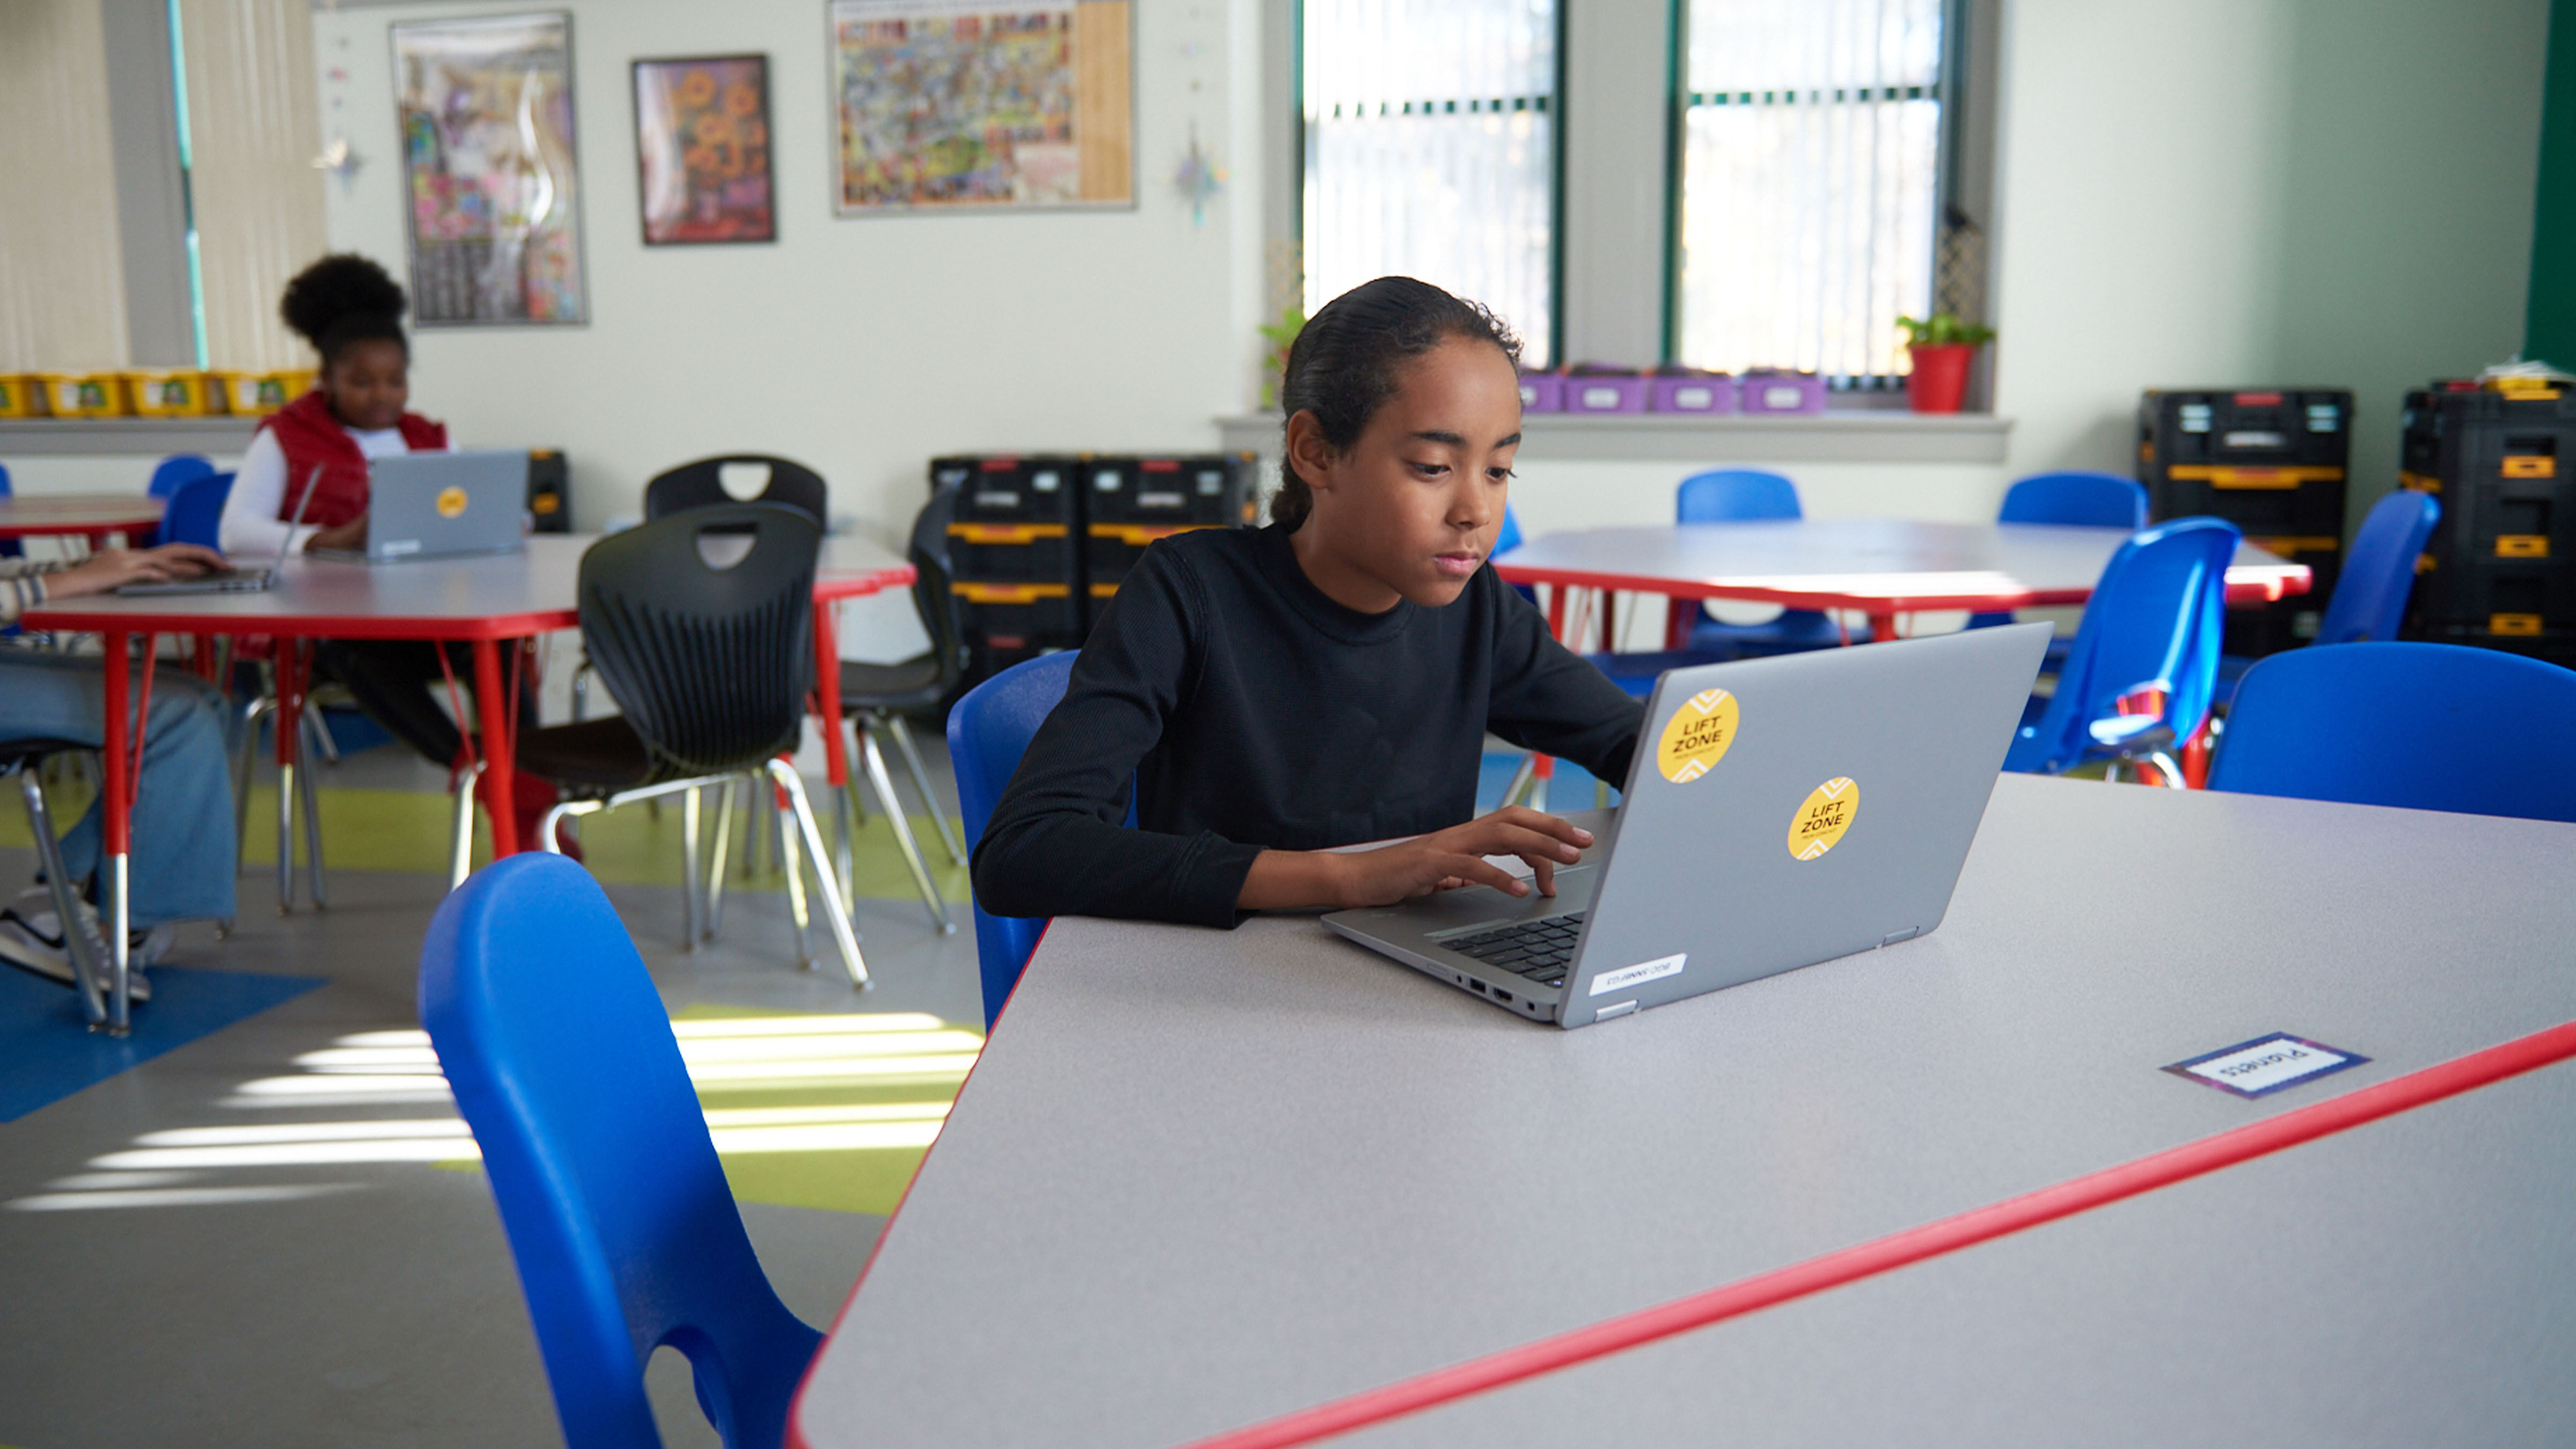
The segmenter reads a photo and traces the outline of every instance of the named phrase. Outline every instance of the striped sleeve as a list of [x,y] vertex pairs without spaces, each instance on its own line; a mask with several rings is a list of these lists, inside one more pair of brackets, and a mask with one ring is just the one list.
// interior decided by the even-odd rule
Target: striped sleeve
[[0,628],[14,623],[21,614],[44,603],[48,594],[41,575],[60,567],[54,563],[20,559],[0,560]]

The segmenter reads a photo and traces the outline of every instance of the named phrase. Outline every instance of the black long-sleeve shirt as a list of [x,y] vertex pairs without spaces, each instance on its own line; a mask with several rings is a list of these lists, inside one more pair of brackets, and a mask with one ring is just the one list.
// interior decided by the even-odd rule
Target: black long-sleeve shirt
[[[1385,614],[1364,614],[1335,603],[1303,575],[1284,529],[1257,530],[1204,530],[1156,542],[1124,582],[1072,668],[1067,695],[1038,730],[973,853],[973,880],[980,903],[995,915],[1147,918],[1230,927],[1251,862],[1263,848],[1306,850],[1429,832],[1472,818],[1484,733],[1578,762],[1603,779],[1624,780],[1643,707],[1553,638],[1537,609],[1485,566],[1452,605],[1434,609],[1402,601]],[[1122,829],[1133,783],[1139,829]]]

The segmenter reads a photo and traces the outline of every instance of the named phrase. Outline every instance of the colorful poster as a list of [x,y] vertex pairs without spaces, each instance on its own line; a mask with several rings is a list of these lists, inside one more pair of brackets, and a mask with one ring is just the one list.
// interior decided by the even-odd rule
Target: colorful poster
[[1131,16],[1128,0],[1083,0],[1008,9],[990,0],[834,0],[829,10],[839,136],[837,209],[844,215],[961,207],[1133,206]]
[[636,61],[633,66],[644,241],[652,245],[776,240],[769,139],[769,103],[765,55]]
[[414,318],[422,325],[580,323],[587,320],[581,249],[568,16],[561,13],[391,26],[406,189]]

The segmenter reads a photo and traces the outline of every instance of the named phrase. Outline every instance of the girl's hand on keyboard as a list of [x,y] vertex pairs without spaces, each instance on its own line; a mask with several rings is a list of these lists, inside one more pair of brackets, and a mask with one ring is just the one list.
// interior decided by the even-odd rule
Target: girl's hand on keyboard
[[[1563,819],[1514,805],[1462,825],[1368,852],[1265,852],[1256,859],[1237,902],[1246,909],[1380,906],[1469,885],[1487,885],[1516,897],[1526,897],[1534,886],[1543,895],[1554,896],[1553,870],[1576,862],[1594,836]],[[1517,856],[1530,864],[1533,879],[1526,882],[1483,858],[1489,856]]]

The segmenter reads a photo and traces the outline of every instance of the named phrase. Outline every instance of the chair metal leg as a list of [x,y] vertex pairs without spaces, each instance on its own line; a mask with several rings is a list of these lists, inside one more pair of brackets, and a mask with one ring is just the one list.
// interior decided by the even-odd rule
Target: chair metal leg
[[851,819],[852,791],[845,786],[832,792],[835,803],[831,878],[833,886],[847,904],[854,904],[854,874],[851,843]]
[[[793,837],[794,825],[787,812],[774,810],[773,817],[778,827],[775,844],[780,866],[784,874],[791,917],[795,933],[798,965],[810,970],[814,964],[810,938],[810,917],[796,841]],[[815,856],[817,874],[824,870],[827,857],[818,849]],[[835,893],[827,889],[824,894],[832,897]]]
[[922,760],[907,724],[901,715],[888,713],[882,717],[932,820],[934,828],[955,864],[962,867],[968,864],[968,857],[962,847],[961,838],[953,828],[929,780]]
[[931,878],[894,792],[883,758],[872,732],[861,730],[860,735],[863,763],[869,779],[889,817],[897,843],[936,928],[942,934],[952,934],[955,927]]
[[699,949],[702,931],[698,881],[699,869],[700,790],[692,789],[682,793],[682,883],[686,950],[692,952]]
[[458,774],[454,790],[451,836],[451,890],[462,885],[471,872],[475,791],[485,763],[479,758]]
[[38,770],[23,767],[19,772],[20,788],[30,829],[64,937],[65,954],[72,965],[85,1016],[92,1031],[107,1031],[106,964],[104,945],[88,929],[75,904],[75,896],[66,875]]
[[711,944],[716,938],[720,924],[725,882],[725,875],[734,815],[735,798],[738,792],[736,780],[728,780],[721,789],[715,814],[716,828],[711,857],[706,870],[704,940]]
[[585,717],[589,678],[596,671],[586,656],[577,666],[570,679],[570,716],[573,723],[582,722]]
[[1537,757],[1535,753],[1525,754],[1509,781],[1500,799],[1498,807],[1509,806],[1518,802],[1534,781]]
[[325,763],[336,766],[341,762],[341,755],[320,709],[316,707],[308,710],[303,717],[310,724],[313,740]]
[[[871,984],[860,950],[856,931],[837,893],[827,887],[822,893],[826,915],[854,987],[866,990]],[[805,791],[790,762],[774,760],[768,763],[768,773],[786,791],[799,830],[818,865],[825,859],[821,835]]]
[[[304,828],[309,893],[316,910],[328,909],[318,810],[318,780],[315,770],[309,766],[298,775],[299,796]],[[318,711],[306,713],[303,718],[308,721],[318,720]]]
[[293,762],[281,764],[279,768],[277,824],[277,861],[278,912],[281,916],[291,914],[294,893],[293,872],[294,819],[298,770]]

